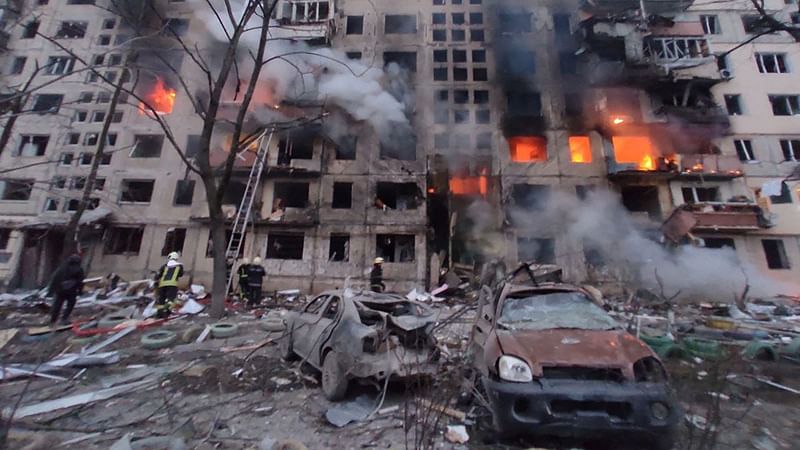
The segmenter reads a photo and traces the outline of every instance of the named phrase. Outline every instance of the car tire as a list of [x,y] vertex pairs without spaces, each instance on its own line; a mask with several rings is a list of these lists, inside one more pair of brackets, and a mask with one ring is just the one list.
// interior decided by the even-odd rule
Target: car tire
[[100,319],[98,323],[98,328],[103,329],[108,329],[113,328],[130,319],[126,316],[121,314],[108,314]]
[[141,336],[140,341],[143,348],[152,350],[156,350],[168,347],[177,340],[177,333],[167,330],[157,330],[145,334]]
[[234,323],[219,322],[211,325],[211,335],[215,338],[221,339],[230,337],[235,336],[238,332],[239,326]]
[[323,392],[326,398],[331,401],[337,401],[341,400],[345,397],[348,386],[348,381],[345,374],[339,366],[334,352],[330,352],[325,355],[322,367],[321,383]]
[[296,355],[293,350],[292,333],[288,328],[280,339],[279,348],[280,354],[282,359],[288,362],[291,361],[296,360]]

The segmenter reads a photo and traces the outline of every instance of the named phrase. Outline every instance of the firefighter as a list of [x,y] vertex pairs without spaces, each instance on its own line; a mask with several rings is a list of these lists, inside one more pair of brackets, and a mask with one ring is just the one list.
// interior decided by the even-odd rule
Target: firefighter
[[76,302],[76,298],[83,288],[83,282],[85,275],[81,265],[81,259],[79,255],[73,253],[66,261],[54,274],[48,288],[48,294],[54,296],[54,300],[51,311],[51,318],[50,322],[51,326],[55,325],[64,302],[67,302],[61,320],[60,324],[68,324],[70,315]]
[[158,296],[156,307],[156,318],[165,318],[169,316],[173,301],[177,298],[178,288],[178,280],[184,273],[183,265],[179,260],[179,254],[176,252],[171,252],[168,256],[168,261],[158,271],[155,278],[157,282]]
[[255,257],[252,264],[249,264],[247,268],[247,277],[248,289],[247,298],[248,300],[247,305],[250,307],[258,305],[261,300],[263,280],[266,274],[265,270],[262,265],[262,261],[260,257]]
[[250,266],[250,262],[249,258],[243,258],[237,270],[239,291],[242,298],[246,298],[248,294],[248,267]]
[[384,292],[386,288],[385,284],[383,282],[383,273],[382,264],[384,263],[384,259],[381,257],[376,257],[372,269],[370,273],[370,289],[375,292]]

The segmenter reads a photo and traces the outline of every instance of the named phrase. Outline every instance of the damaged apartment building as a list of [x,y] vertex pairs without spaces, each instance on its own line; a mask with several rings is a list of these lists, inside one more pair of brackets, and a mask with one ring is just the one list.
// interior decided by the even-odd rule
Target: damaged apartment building
[[[643,227],[664,233],[673,243],[735,248],[738,257],[780,280],[796,279],[800,265],[798,192],[791,178],[800,150],[799,119],[796,43],[781,32],[762,37],[717,58],[759,32],[747,2],[684,1],[426,0],[414,3],[361,0],[279,0],[272,20],[313,48],[331,48],[366,65],[401,70],[414,99],[407,113],[414,131],[413,142],[392,147],[365,124],[351,119],[335,128],[347,130],[331,137],[326,113],[318,121],[272,135],[241,255],[264,258],[268,289],[300,288],[308,293],[364,280],[374,257],[383,256],[385,284],[394,291],[439,284],[439,267],[476,266],[493,259],[561,264],[572,279],[602,278],[603,257],[589,246],[559,236],[559,229],[531,227],[526,215],[542,213],[556,194],[585,198],[595,190],[614,190]],[[104,0],[20,1],[18,19],[4,13],[5,28],[2,58],[3,85],[21,85],[47,63],[45,76],[76,72],[30,97],[30,114],[19,115],[0,159],[0,277],[7,286],[38,286],[46,281],[60,257],[63,231],[85,183],[110,92],[36,32],[59,37],[88,61],[108,61],[110,74],[122,56],[113,51],[131,35],[114,15],[98,7]],[[196,282],[210,283],[213,266],[203,185],[165,140],[162,131],[130,101],[115,112],[91,207],[82,220],[86,259],[92,274],[117,273],[130,280],[148,277],[170,251],[180,251],[186,268]],[[190,152],[201,127],[190,100],[155,82],[151,88],[166,114],[187,119],[173,131]],[[172,28],[193,37],[207,34],[191,0],[161,1]],[[255,152],[245,152],[236,162],[234,179],[226,193],[224,211],[232,222],[247,184]],[[789,21],[795,19],[783,1],[766,1],[770,11]],[[326,108],[286,103],[285,108]]]

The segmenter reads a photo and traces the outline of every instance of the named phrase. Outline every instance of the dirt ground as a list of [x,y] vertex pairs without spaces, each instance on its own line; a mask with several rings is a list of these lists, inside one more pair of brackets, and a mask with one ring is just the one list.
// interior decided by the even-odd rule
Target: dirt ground
[[[452,402],[453,407],[469,413],[466,421],[438,415],[437,428],[412,399],[441,394],[445,377],[438,377],[424,388],[391,383],[380,412],[368,420],[336,428],[325,419],[325,413],[333,404],[322,397],[315,370],[279,359],[276,342],[254,350],[251,346],[269,339],[279,339],[281,334],[263,331],[252,313],[235,313],[226,320],[240,325],[236,337],[177,344],[164,350],[146,350],[138,343],[143,331],[134,331],[101,351],[119,350],[122,358],[118,363],[81,369],[69,368],[57,374],[69,379],[21,378],[0,383],[0,404],[5,408],[30,404],[150,379],[154,382],[105,400],[15,420],[9,431],[8,448],[40,449],[55,448],[107,449],[126,435],[134,442],[133,448],[171,448],[166,445],[135,445],[139,438],[168,437],[175,443],[186,442],[184,448],[207,449],[217,448],[236,449],[266,448],[261,441],[293,439],[311,449],[418,448],[420,435],[434,436],[435,448],[453,449],[480,448],[527,448],[541,443],[506,441],[489,430],[486,412],[473,404]],[[699,416],[707,422],[681,423],[678,449],[743,448],[765,450],[795,448],[800,439],[800,395],[774,388],[745,375],[764,376],[797,389],[800,385],[797,376],[799,366],[790,362],[750,362],[736,357],[720,363],[671,360],[667,366],[687,417]],[[0,350],[2,363],[40,363],[65,352],[77,352],[85,342],[76,342],[70,330],[40,337],[25,336],[27,327],[40,325],[47,319],[41,308],[0,309],[0,329],[20,328],[18,335]],[[453,361],[466,338],[471,318],[467,315],[436,333]],[[195,316],[171,321],[161,327],[181,333],[187,328],[211,323],[209,317]],[[465,444],[453,444],[444,437],[445,425],[466,425],[471,439]],[[381,390],[373,386],[360,386],[351,390],[350,399],[364,394],[377,404]],[[102,314],[102,310],[76,310],[77,317]],[[577,443],[549,443],[550,448],[569,448]],[[440,308],[442,319],[458,308]],[[248,345],[248,350],[229,350]]]

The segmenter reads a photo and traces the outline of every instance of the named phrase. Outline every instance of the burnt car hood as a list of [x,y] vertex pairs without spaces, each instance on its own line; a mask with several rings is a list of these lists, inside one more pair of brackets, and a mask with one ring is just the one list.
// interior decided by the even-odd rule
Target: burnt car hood
[[496,329],[495,333],[503,353],[526,359],[535,375],[541,375],[543,366],[571,366],[621,368],[627,373],[634,362],[641,358],[652,355],[650,349],[643,343],[623,330],[612,330],[604,331],[569,329],[541,330],[508,330]]

